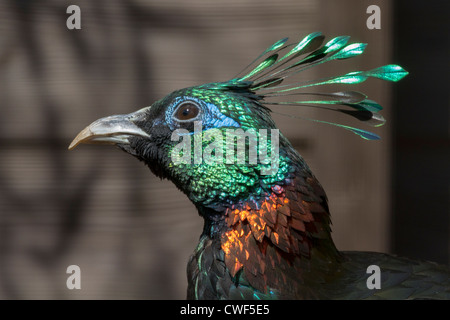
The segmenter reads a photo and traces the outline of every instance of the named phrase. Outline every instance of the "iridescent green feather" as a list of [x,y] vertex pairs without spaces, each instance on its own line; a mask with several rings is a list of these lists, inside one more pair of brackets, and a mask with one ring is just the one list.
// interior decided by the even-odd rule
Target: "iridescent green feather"
[[299,42],[297,46],[296,46],[281,58],[280,58],[278,62],[280,62],[293,55],[299,54],[301,53],[305,53],[309,52],[308,48],[310,48],[312,44],[314,44],[317,39],[319,39],[320,43],[322,42],[323,38],[321,33],[319,32],[315,32],[307,36]]
[[408,72],[406,71],[401,67],[397,65],[393,64],[389,65],[388,65],[377,68],[366,72],[367,76],[375,77],[384,80],[396,82],[400,80],[408,74]]
[[[264,59],[244,76],[230,80],[235,83],[244,83],[257,96],[261,98],[260,105],[294,105],[308,107],[313,107],[341,112],[372,126],[382,126],[385,122],[384,118],[378,113],[382,108],[377,102],[367,99],[366,95],[353,91],[347,91],[331,93],[315,92],[305,92],[301,90],[320,86],[340,84],[349,85],[362,83],[370,77],[388,81],[397,82],[408,74],[402,67],[392,64],[365,71],[355,71],[336,76],[309,81],[281,84],[288,78],[312,67],[332,61],[352,58],[361,55],[368,44],[363,43],[348,43],[350,36],[338,36],[321,45],[325,37],[319,32],[313,32],[296,44],[287,44],[287,37],[276,42],[262,53],[253,63],[262,58]],[[314,121],[337,126],[357,134],[365,139],[371,140],[378,139],[378,136],[367,131],[349,126],[315,119],[307,119]],[[303,99],[292,101],[271,101],[267,99],[288,95],[296,95]],[[307,96],[314,96],[321,99],[308,99]],[[266,54],[270,54],[268,58],[263,58]]]
[[270,67],[277,61],[278,55],[276,54],[270,56],[262,62],[254,69],[248,74],[240,79],[240,80],[244,80]]

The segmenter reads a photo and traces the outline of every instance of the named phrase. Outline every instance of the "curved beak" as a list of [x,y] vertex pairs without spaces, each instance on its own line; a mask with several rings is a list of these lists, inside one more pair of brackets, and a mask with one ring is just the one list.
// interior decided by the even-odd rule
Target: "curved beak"
[[98,119],[83,130],[77,135],[68,148],[70,151],[78,145],[82,143],[87,144],[129,144],[129,138],[133,136],[140,136],[146,138],[150,138],[150,135],[138,127],[134,122],[135,121],[143,118],[144,115],[147,108],[145,108],[130,114],[109,116],[104,118]]

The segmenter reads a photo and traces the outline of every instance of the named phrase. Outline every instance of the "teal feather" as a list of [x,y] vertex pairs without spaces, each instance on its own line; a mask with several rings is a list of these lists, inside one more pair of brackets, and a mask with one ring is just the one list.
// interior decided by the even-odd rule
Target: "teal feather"
[[333,55],[323,61],[327,61],[336,59],[340,59],[340,60],[354,57],[363,53],[367,45],[368,44],[360,43],[354,43],[345,47]]
[[289,68],[293,68],[299,65],[304,64],[310,64],[315,62],[320,64],[326,56],[343,48],[348,42],[350,38],[349,36],[340,36],[335,38],[334,38],[327,43],[321,48],[315,51]]
[[281,58],[280,58],[278,62],[280,62],[289,57],[293,55],[296,55],[305,53],[310,52],[310,49],[314,47],[314,49],[316,44],[321,44],[323,40],[323,37],[321,32],[314,32],[307,36],[298,43],[298,45],[294,47],[294,48]]
[[356,109],[363,110],[365,110],[373,112],[377,112],[382,110],[383,108],[379,104],[372,100],[366,99],[364,99],[364,100],[358,103],[353,103],[345,104]]
[[368,71],[365,72],[368,76],[378,78],[384,80],[395,82],[396,82],[404,78],[408,73],[408,72],[401,67],[401,66],[393,64],[384,66]]
[[274,54],[270,56],[263,61],[255,68],[248,74],[240,79],[241,81],[251,77],[260,72],[266,69],[271,67],[277,60],[278,56],[277,54]]
[[263,55],[269,52],[274,51],[282,47],[288,40],[288,38],[286,37],[276,42],[270,47],[263,52],[262,55]]
[[[265,50],[254,60],[246,67],[238,74],[241,74],[244,70],[248,69],[248,68],[262,57],[268,53],[279,49],[283,47],[283,45],[287,42],[289,38],[285,37],[286,38],[281,39],[276,42],[271,46]],[[236,75],[235,79],[238,79]],[[241,78],[240,78],[241,80],[243,79]]]
[[366,140],[378,140],[381,138],[378,135],[368,131],[362,129],[356,128],[349,126],[331,122],[315,119],[303,117],[295,115],[289,115],[282,113],[277,112],[273,112],[273,113],[292,118],[294,118],[311,121],[318,123],[326,124],[342,128],[351,132],[357,135]]
[[[351,85],[363,83],[370,78],[377,78],[382,80],[396,82],[406,76],[408,72],[398,65],[391,64],[365,71],[353,71],[342,75],[301,82],[294,82],[283,84],[290,77],[315,66],[337,60],[349,59],[363,54],[368,44],[363,43],[349,43],[350,36],[336,36],[323,45],[324,36],[319,32],[315,32],[308,35],[296,44],[287,44],[288,38],[281,39],[265,50],[250,66],[260,59],[264,59],[243,76],[232,80],[233,83],[245,83],[255,95],[261,98],[260,105],[293,105],[331,110],[343,113],[359,120],[368,125],[376,127],[383,125],[386,121],[379,113],[383,108],[376,102],[369,99],[362,93],[351,91],[346,91],[330,93],[318,92],[308,92],[302,91],[315,87],[330,85]],[[380,137],[365,130],[341,124],[317,120],[317,121],[346,129],[367,140],[376,140]],[[302,99],[294,101],[272,101],[268,99],[288,95],[295,95]],[[337,106],[343,106],[351,109],[335,108]],[[315,99],[309,99],[312,95]]]
[[[343,103],[352,104],[356,104],[365,101],[367,97],[365,94],[355,91],[342,91],[344,92],[326,93],[309,93],[297,92],[285,94],[279,93],[270,94],[266,94],[265,97],[271,97],[291,95],[300,96],[317,96],[336,99]],[[326,103],[328,100],[320,100],[320,102]],[[303,102],[305,101],[300,101]]]
[[339,36],[330,40],[324,47],[325,50],[324,51],[325,54],[336,51],[340,49],[345,46],[348,42],[350,38],[350,36]]

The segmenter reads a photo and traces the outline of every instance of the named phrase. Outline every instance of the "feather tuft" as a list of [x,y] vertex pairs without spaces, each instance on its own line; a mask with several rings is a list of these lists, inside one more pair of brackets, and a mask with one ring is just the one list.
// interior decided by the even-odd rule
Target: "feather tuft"
[[[319,32],[312,32],[296,44],[288,44],[288,38],[284,38],[276,42],[262,53],[248,66],[244,70],[251,68],[244,76],[235,78],[230,81],[239,87],[239,82],[246,87],[258,100],[259,105],[287,105],[318,108],[342,113],[360,121],[365,124],[376,127],[383,125],[386,120],[378,113],[383,109],[378,103],[367,98],[365,94],[356,91],[324,92],[307,92],[310,88],[329,85],[349,85],[362,83],[370,78],[376,78],[387,81],[397,82],[406,76],[408,72],[398,65],[392,64],[365,71],[354,71],[341,75],[308,81],[285,83],[288,78],[315,66],[333,61],[352,58],[361,55],[368,45],[364,43],[349,43],[350,36],[340,36],[333,38],[323,45],[325,37]],[[341,124],[314,119],[306,119],[312,121],[333,125],[350,131],[367,140],[378,140],[379,136],[364,130]],[[295,96],[300,99],[293,101],[273,101],[269,99],[283,96]],[[256,67],[250,67],[256,63]]]

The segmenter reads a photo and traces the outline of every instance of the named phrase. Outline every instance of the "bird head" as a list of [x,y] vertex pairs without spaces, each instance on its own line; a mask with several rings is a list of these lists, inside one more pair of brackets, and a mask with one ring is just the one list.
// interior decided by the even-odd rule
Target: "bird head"
[[[322,87],[331,84],[350,84],[364,82],[369,76],[396,82],[408,73],[396,65],[390,65],[367,71],[359,71],[317,80],[287,83],[288,78],[302,71],[326,62],[354,57],[362,53],[367,45],[360,43],[347,44],[350,37],[342,36],[332,39],[322,46],[324,36],[317,31],[302,39],[299,43],[287,44],[287,38],[277,41],[260,55],[245,70],[245,74],[224,82],[216,82],[175,91],[150,106],[129,114],[110,116],[97,120],[80,132],[68,148],[72,149],[81,143],[113,144],[147,164],[157,176],[169,179],[191,199],[201,213],[207,211],[220,212],[245,199],[262,197],[276,186],[283,185],[291,178],[294,165],[308,171],[306,165],[289,143],[277,130],[268,106],[287,105],[314,107],[344,113],[373,126],[383,125],[384,120],[379,113],[381,107],[362,93],[354,91],[330,92],[302,92],[316,86]],[[377,139],[378,135],[353,127],[314,119],[313,121],[334,125],[350,131],[365,139]],[[280,96],[297,96],[295,101],[280,101]],[[246,150],[239,155],[239,140]],[[232,139],[226,140],[233,134]]]
[[[147,164],[158,177],[171,179],[196,205],[203,205],[216,208],[225,201],[231,203],[256,191],[261,176],[270,176],[264,166],[269,168],[279,164],[267,162],[263,164],[252,158],[259,149],[260,130],[275,129],[275,125],[270,115],[270,110],[259,102],[262,98],[250,90],[251,82],[230,82],[213,83],[177,90],[149,106],[129,114],[110,116],[97,120],[80,132],[68,149],[72,149],[81,143],[104,144],[113,144]],[[256,149],[249,151],[245,147],[250,145]],[[271,176],[276,177],[277,173],[273,170]],[[241,144],[242,148],[235,148],[236,144]],[[269,137],[269,151],[271,138]]]

